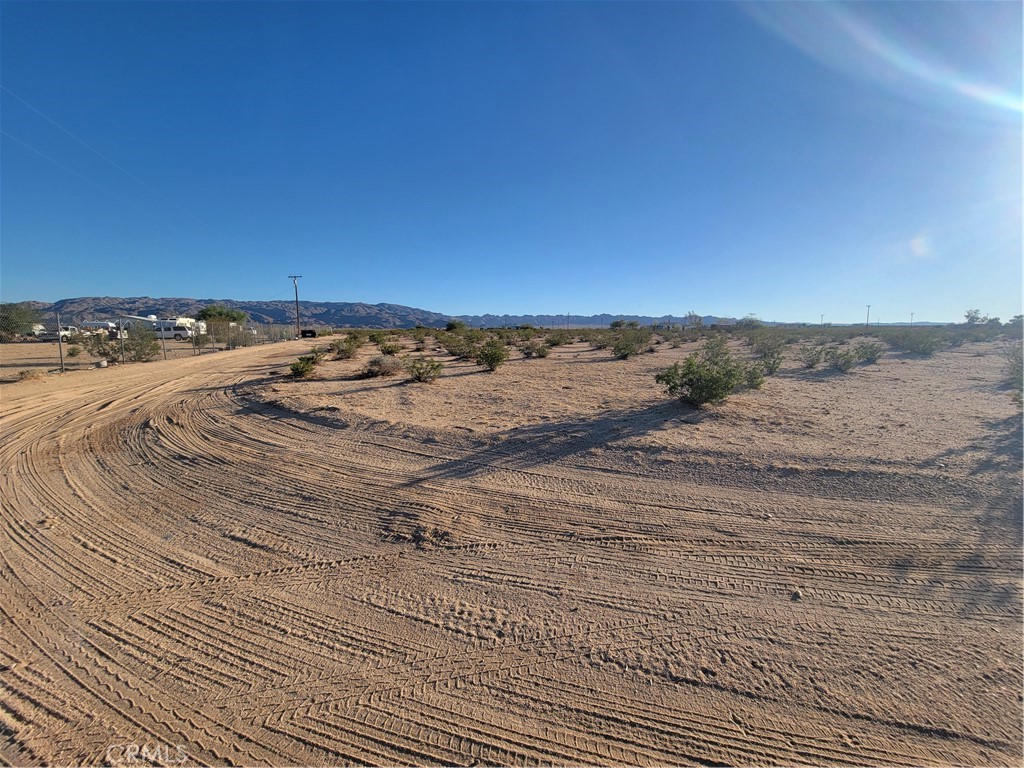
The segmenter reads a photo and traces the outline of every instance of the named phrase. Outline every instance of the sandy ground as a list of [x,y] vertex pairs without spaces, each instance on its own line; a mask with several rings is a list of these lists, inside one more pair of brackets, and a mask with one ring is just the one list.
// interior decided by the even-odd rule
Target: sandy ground
[[[24,341],[12,343],[0,344],[0,383],[18,380],[24,370],[38,375],[60,372],[60,352],[57,342]],[[78,355],[73,357],[68,353],[73,344],[64,344],[65,371],[79,371],[94,368],[97,363],[97,358],[92,357],[83,350]],[[187,341],[178,342],[168,339],[166,343],[167,359],[176,359],[195,356],[195,351],[191,343]],[[163,347],[155,359],[159,360],[163,358]]]
[[143,746],[156,762],[221,764],[1020,765],[1022,757],[1021,417],[999,384],[1002,362],[992,345],[968,345],[926,361],[889,355],[846,376],[786,367],[763,388],[703,412],[669,402],[652,375],[689,350],[668,348],[624,362],[580,345],[557,348],[547,360],[513,360],[493,374],[446,358],[446,374],[433,385],[356,377],[368,356],[324,364],[313,381],[293,381],[282,374],[309,343],[285,343],[218,354],[2,384],[2,499],[0,756],[17,764],[132,763]]

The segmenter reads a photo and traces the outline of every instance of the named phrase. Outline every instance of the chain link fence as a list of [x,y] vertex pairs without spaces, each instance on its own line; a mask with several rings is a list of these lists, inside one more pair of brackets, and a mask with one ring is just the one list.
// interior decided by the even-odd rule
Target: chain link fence
[[16,305],[4,304],[0,313],[0,381],[12,381],[112,365],[128,365],[149,360],[176,359],[293,339],[296,329],[292,324],[237,323],[217,322],[189,327],[166,321],[151,322],[135,319],[79,322],[55,312],[41,312]]

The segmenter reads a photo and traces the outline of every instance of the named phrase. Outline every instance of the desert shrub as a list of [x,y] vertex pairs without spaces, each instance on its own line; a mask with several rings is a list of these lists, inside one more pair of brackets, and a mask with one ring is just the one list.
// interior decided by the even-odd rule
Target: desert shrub
[[917,355],[929,357],[944,347],[946,343],[942,333],[936,329],[926,328],[916,328],[885,333],[881,336],[895,349]]
[[831,349],[827,354],[826,358],[831,368],[842,373],[846,373],[853,369],[856,364],[858,359],[854,352],[850,350]]
[[373,357],[369,360],[364,370],[364,376],[369,378],[396,375],[403,371],[403,365],[400,359],[392,355],[381,355]]
[[551,347],[559,346],[572,343],[575,340],[573,334],[566,330],[557,330],[547,334],[547,344]]
[[67,352],[68,356],[74,358],[79,356],[82,351],[82,347],[76,344],[69,345]]
[[348,336],[347,338],[334,340],[329,345],[329,349],[338,360],[353,358],[362,344],[362,339],[358,336]]
[[634,328],[628,328],[619,333],[612,346],[612,354],[619,359],[627,359],[632,356],[651,350],[651,333],[646,330]]
[[884,349],[882,345],[878,343],[862,341],[854,346],[853,353],[859,361],[869,364],[875,364],[883,353]]
[[761,389],[765,381],[765,372],[759,364],[747,364],[744,368],[744,382],[746,387],[750,389]]
[[809,369],[816,368],[822,361],[824,354],[823,348],[819,347],[810,346],[803,348],[796,353],[796,357],[799,362],[803,364],[804,368]]
[[772,375],[776,373],[782,365],[783,359],[783,353],[781,348],[776,350],[764,351],[757,354],[758,366],[765,375]]
[[377,345],[382,355],[390,355],[394,356],[399,354],[401,352],[402,348],[401,344],[392,342],[382,342]]
[[525,358],[540,357],[546,357],[550,351],[550,347],[535,341],[530,341],[520,345],[518,348]]
[[311,375],[315,370],[318,363],[313,355],[304,355],[299,357],[296,361],[291,364],[290,369],[291,375],[296,378],[305,378]]
[[89,355],[112,362],[118,359],[119,353],[115,344],[111,342],[107,336],[102,334],[95,334],[90,336],[86,337],[84,348]]
[[156,337],[155,331],[147,325],[141,322],[134,325],[124,342],[124,346],[127,359],[138,362],[149,361],[159,353],[161,346]]
[[1010,340],[1004,344],[1002,352],[1005,362],[1005,380],[1010,390],[1011,397],[1019,405],[1024,405],[1024,344],[1019,340]]
[[18,372],[17,377],[19,381],[32,380],[37,379],[42,377],[42,372],[36,369],[24,369]]
[[417,358],[407,362],[407,370],[413,381],[428,383],[433,382],[442,374],[444,364],[431,358]]
[[471,341],[463,336],[448,334],[438,336],[438,343],[451,355],[460,359],[475,359],[477,351],[475,344]]
[[729,354],[724,338],[719,337],[708,341],[699,352],[691,354],[681,363],[677,363],[656,375],[656,381],[665,386],[668,394],[692,405],[720,402],[749,381],[757,381],[757,376],[748,373],[751,368]]
[[458,320],[451,320],[446,325],[445,330],[450,333],[458,333],[467,330],[468,327],[465,322]]
[[506,346],[495,340],[490,340],[477,351],[476,360],[477,364],[482,365],[490,371],[494,371],[508,359],[508,352]]
[[388,341],[388,334],[382,331],[372,331],[367,336],[368,340],[375,345],[379,345]]
[[756,329],[748,334],[748,339],[752,346],[755,357],[766,375],[772,375],[778,371],[783,361],[783,351],[785,344],[785,338],[777,332],[765,329]]

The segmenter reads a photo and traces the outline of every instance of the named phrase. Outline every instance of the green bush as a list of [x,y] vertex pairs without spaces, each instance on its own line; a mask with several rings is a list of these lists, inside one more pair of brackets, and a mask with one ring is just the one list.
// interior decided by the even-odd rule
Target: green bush
[[765,329],[758,329],[748,334],[748,339],[752,346],[755,357],[759,362],[764,374],[769,375],[775,374],[781,366],[783,359],[784,339],[778,332]]
[[119,354],[118,348],[109,339],[105,334],[96,334],[86,337],[85,346],[85,350],[89,355],[112,362],[118,360]]
[[878,343],[863,341],[854,346],[853,353],[859,361],[869,364],[875,364],[883,353],[884,349],[882,345]]
[[744,381],[747,388],[754,389],[761,389],[765,381],[765,374],[760,365],[746,365],[744,372]]
[[822,347],[804,347],[796,353],[797,360],[803,364],[804,368],[809,369],[816,368],[822,361],[824,354]]
[[572,343],[575,340],[573,334],[566,330],[556,330],[548,334],[547,337],[546,343],[551,347],[559,346]]
[[160,342],[157,340],[155,331],[147,325],[141,322],[137,322],[133,326],[124,342],[127,359],[138,362],[149,361],[159,353],[161,348]]
[[296,361],[292,363],[290,367],[291,375],[296,378],[305,378],[311,375],[315,370],[317,366],[317,362],[313,355],[305,355],[299,357]]
[[752,375],[752,382],[757,380],[756,375],[749,374],[750,367],[729,354],[724,338],[718,337],[708,341],[700,351],[690,355],[681,363],[677,363],[656,375],[656,381],[665,386],[669,395],[692,405],[700,405],[722,401],[748,381],[748,375]]
[[847,350],[831,349],[827,354],[827,360],[831,368],[842,373],[846,373],[853,369],[858,361],[857,357],[853,351]]
[[369,360],[364,370],[364,376],[368,378],[392,376],[399,374],[403,369],[402,361],[398,358],[392,355],[381,355],[373,357]]
[[338,360],[354,358],[363,340],[358,336],[348,336],[347,338],[334,340],[329,345],[330,350]]
[[534,357],[547,357],[550,352],[550,347],[545,344],[542,344],[536,341],[530,341],[519,346],[520,352],[528,359]]
[[913,328],[897,331],[881,333],[882,338],[897,350],[904,351],[916,355],[929,357],[946,346],[947,341],[938,329],[928,328]]
[[499,342],[492,340],[482,346],[478,351],[476,357],[476,362],[490,371],[494,371],[508,359],[508,352],[506,347]]
[[67,352],[68,356],[74,358],[79,356],[83,350],[79,345],[73,344],[69,346],[69,347]]
[[450,333],[458,333],[467,330],[468,327],[465,322],[458,320],[451,320],[446,325],[445,330]]
[[651,333],[647,330],[628,328],[620,332],[612,346],[612,354],[619,359],[624,359],[651,350]]
[[382,355],[398,355],[402,350],[402,346],[400,343],[384,342],[377,344]]
[[431,358],[418,358],[409,361],[407,365],[407,370],[413,381],[428,383],[433,382],[442,374],[444,364]]

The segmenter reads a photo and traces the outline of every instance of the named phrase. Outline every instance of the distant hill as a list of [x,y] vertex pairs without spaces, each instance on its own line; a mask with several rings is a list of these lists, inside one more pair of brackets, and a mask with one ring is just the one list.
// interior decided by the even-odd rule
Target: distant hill
[[[225,299],[162,298],[143,297],[83,297],[61,300],[53,303],[31,302],[43,312],[59,311],[63,323],[77,324],[85,321],[110,319],[125,315],[169,317],[195,317],[204,307],[216,304],[243,311],[255,322],[264,323],[293,324],[295,319],[295,305],[293,301],[241,301]],[[373,305],[361,303],[299,301],[300,324],[306,326],[397,328],[417,326],[442,327],[453,317],[420,309],[385,303]]]
[[[581,315],[470,315],[456,316],[389,303],[372,304],[341,302],[322,302],[300,301],[300,324],[304,326],[375,328],[406,328],[418,325],[429,327],[444,327],[451,319],[458,319],[474,327],[497,327],[529,324],[538,327],[581,327],[608,327],[614,320],[635,321],[642,325],[659,324],[683,324],[683,316],[650,316],[617,314]],[[170,317],[195,317],[204,307],[216,304],[243,311],[256,323],[294,324],[294,301],[241,301],[229,299],[161,298],[147,297],[81,297],[61,300],[53,303],[30,302],[42,312],[59,311],[64,324],[78,324],[86,321],[112,319],[123,315]],[[731,319],[706,314],[702,319],[705,325],[735,322]]]

